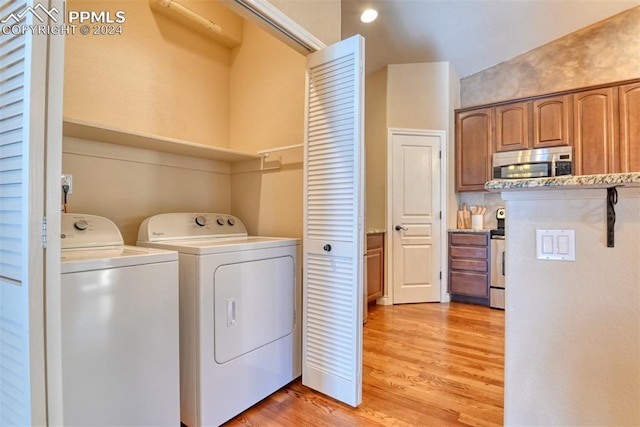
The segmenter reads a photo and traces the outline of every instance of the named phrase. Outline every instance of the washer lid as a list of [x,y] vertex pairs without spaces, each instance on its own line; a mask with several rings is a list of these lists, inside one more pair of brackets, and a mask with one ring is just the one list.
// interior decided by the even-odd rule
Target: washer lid
[[126,267],[176,261],[178,260],[178,252],[151,248],[133,246],[121,245],[116,246],[84,248],[64,249],[61,252],[61,272],[66,273]]
[[290,238],[282,238],[250,236],[244,237],[218,238],[173,240],[158,242],[144,242],[138,241],[137,244],[142,246],[172,250],[187,254],[202,255],[243,251],[298,245],[300,239]]

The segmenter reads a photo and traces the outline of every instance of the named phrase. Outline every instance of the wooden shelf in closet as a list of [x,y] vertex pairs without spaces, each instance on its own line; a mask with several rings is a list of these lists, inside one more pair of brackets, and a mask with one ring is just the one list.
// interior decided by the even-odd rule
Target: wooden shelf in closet
[[63,119],[63,135],[73,137],[107,143],[156,151],[221,161],[231,163],[253,159],[260,159],[261,156],[218,147],[195,143],[156,135],[130,131],[71,119]]

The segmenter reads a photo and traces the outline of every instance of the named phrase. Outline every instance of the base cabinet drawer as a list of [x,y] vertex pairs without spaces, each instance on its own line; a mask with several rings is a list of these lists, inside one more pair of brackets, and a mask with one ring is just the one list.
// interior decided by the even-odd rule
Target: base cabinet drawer
[[483,260],[457,259],[451,258],[451,271],[469,271],[487,274],[489,266],[487,262]]
[[489,306],[490,286],[490,258],[489,233],[449,232],[449,278],[448,288],[452,301],[465,302]]
[[489,297],[489,290],[487,284],[487,278],[485,274],[458,272],[451,272],[451,292],[456,294],[479,297]]
[[452,258],[462,258],[469,259],[484,260],[488,259],[488,247],[462,247],[452,246],[450,249],[450,255]]
[[487,233],[450,233],[450,240],[451,246],[482,246],[486,247],[488,244],[488,237]]

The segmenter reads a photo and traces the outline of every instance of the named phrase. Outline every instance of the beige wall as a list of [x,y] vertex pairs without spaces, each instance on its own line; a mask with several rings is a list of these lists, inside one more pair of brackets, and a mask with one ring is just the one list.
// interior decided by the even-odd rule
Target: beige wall
[[303,230],[303,199],[302,150],[294,150],[277,156],[282,160],[282,167],[267,171],[257,171],[260,162],[246,162],[232,166],[231,185],[231,197],[232,213],[241,218],[247,227],[249,234],[269,236],[302,238]]
[[449,112],[447,108],[449,100],[449,63],[441,62],[437,63],[424,63],[393,65],[388,65],[387,102],[387,123],[389,127],[440,130],[447,130],[449,123]]
[[447,140],[448,144],[447,153],[447,223],[449,228],[455,228],[456,224],[456,214],[459,204],[459,197],[455,190],[455,115],[454,110],[460,107],[460,79],[453,66],[449,66],[449,83],[448,124]]
[[[303,143],[305,70],[306,58],[248,22],[245,26],[243,46],[233,55],[230,84],[231,101],[230,105],[231,117],[231,148],[242,151],[249,152]],[[302,167],[302,149],[296,149],[271,154],[267,163],[268,168],[280,161],[282,168],[260,171],[260,162],[247,162],[233,166],[231,180],[231,201],[232,213],[244,220],[250,234],[293,237],[302,237],[303,182]]]
[[388,130],[387,125],[387,66],[366,77],[365,92],[365,144],[366,166],[366,229],[386,229],[385,220],[386,216],[387,148]]
[[640,77],[640,5],[615,16],[580,30],[500,64],[463,79],[461,83],[461,104],[465,107],[577,88]]
[[[507,308],[505,346],[505,425],[547,426],[552,425],[636,425],[640,419],[640,289],[640,244],[640,190],[636,188],[620,188],[616,207],[615,248],[608,248],[606,244],[606,192],[602,190],[555,190],[505,193],[509,235],[506,251]],[[575,229],[576,260],[572,262],[536,260],[536,229]]]
[[[229,49],[178,24],[163,15],[151,12],[148,1],[117,0],[113,1],[67,0],[67,9],[104,10],[123,10],[127,13],[122,35],[97,36],[78,34],[65,37],[64,115],[68,118],[222,147],[229,146]],[[222,8],[213,2],[207,8],[199,1],[199,9],[209,9],[211,18],[221,15],[216,8]]]
[[306,58],[250,23],[246,23],[244,28],[243,43],[241,47],[233,50],[230,72],[229,86],[230,148],[241,151],[253,153],[262,149],[303,143],[303,135],[305,68]]
[[316,0],[269,0],[269,2],[280,10],[311,33],[317,38],[327,45],[335,43],[341,40],[341,0],[324,0],[320,1]]
[[230,167],[225,163],[115,145],[66,137],[63,141],[63,173],[73,174],[73,194],[68,197],[69,212],[83,213],[104,216],[114,221],[121,231],[126,244],[135,244],[140,223],[148,216],[165,212],[230,212]]

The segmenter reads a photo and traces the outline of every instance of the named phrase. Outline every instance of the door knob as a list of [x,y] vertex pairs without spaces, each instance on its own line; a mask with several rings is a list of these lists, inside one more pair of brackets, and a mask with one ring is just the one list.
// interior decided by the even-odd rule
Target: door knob
[[401,225],[396,225],[395,228],[396,231],[408,231],[408,228]]

